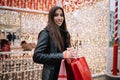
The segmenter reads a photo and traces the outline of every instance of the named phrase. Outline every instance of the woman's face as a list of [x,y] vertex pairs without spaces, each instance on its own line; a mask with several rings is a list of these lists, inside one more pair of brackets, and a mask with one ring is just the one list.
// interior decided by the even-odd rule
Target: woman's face
[[56,10],[54,18],[54,22],[60,27],[62,24],[64,20],[63,14],[61,9],[57,9],[59,10]]

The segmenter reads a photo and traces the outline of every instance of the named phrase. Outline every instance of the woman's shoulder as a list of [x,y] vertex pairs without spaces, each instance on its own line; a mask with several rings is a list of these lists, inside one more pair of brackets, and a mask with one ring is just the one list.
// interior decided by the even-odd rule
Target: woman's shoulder
[[45,33],[43,32],[48,33],[49,31],[49,30],[45,28],[39,32],[42,33],[42,32]]
[[44,35],[45,36],[49,35],[49,29],[48,31],[45,27],[43,30],[41,30],[38,36],[39,37],[41,36],[39,35]]

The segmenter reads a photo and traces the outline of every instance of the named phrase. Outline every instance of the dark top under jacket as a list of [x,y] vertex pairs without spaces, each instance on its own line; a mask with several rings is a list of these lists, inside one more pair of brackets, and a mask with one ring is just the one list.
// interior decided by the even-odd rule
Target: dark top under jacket
[[60,67],[61,61],[63,58],[63,54],[62,52],[68,47],[68,45],[66,41],[66,34],[67,32],[61,29],[60,30],[62,37],[62,38],[64,42],[64,50],[62,51],[61,51],[56,47],[54,42],[56,41],[52,40],[51,39],[51,38],[49,34],[50,34],[48,30],[46,28],[40,32],[38,38],[38,42],[36,47],[34,51],[33,57],[33,61],[36,63],[43,64],[42,79],[43,80],[57,80],[58,75]]

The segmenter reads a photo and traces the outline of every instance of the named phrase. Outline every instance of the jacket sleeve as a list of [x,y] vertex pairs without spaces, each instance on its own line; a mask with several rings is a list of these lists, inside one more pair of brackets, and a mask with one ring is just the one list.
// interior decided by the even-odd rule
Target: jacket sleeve
[[38,37],[38,42],[36,47],[34,51],[33,57],[33,61],[37,63],[44,64],[50,64],[54,65],[60,61],[61,61],[62,58],[63,60],[63,54],[61,53],[46,53],[46,49],[48,48],[49,44],[49,33],[47,31],[43,30],[42,33],[41,31]]

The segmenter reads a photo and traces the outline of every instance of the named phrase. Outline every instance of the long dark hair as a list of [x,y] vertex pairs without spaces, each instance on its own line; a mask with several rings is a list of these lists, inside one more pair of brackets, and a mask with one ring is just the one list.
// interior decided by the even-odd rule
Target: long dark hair
[[[65,16],[64,12],[62,8],[58,6],[54,6],[54,8],[53,6],[49,12],[48,17],[48,23],[46,27],[46,29],[48,29],[50,33],[50,35],[53,41],[54,39],[55,43],[56,47],[57,46],[60,51],[63,51],[64,47],[63,41],[61,36],[59,28],[61,28],[67,32],[67,37],[66,38],[69,48],[71,46],[70,39],[70,35],[67,29],[66,25]],[[61,10],[63,14],[64,20],[61,26],[59,27],[55,24],[54,19],[55,14],[56,10],[57,10],[60,9]]]

